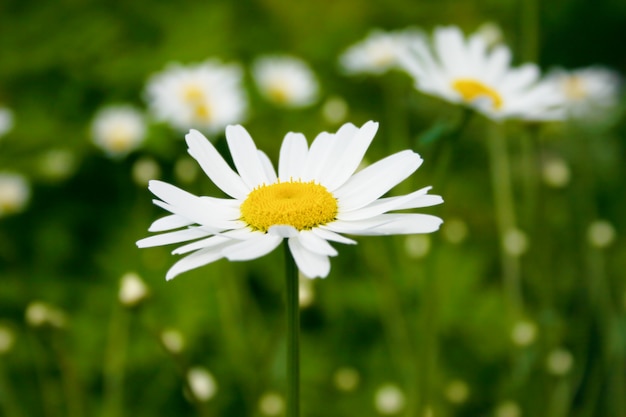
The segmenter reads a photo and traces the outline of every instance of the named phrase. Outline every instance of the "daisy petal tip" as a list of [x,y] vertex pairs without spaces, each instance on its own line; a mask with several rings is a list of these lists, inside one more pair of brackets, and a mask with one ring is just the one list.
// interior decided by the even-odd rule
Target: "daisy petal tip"
[[268,228],[268,233],[285,238],[289,238],[298,236],[298,231],[293,226],[285,225],[275,225]]

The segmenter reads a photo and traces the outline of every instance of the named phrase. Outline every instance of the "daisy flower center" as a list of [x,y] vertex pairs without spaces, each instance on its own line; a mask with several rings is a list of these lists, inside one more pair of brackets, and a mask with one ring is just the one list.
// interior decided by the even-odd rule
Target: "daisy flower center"
[[201,103],[197,103],[193,108],[194,115],[198,120],[202,120],[207,121],[211,119],[212,113],[210,108],[207,104]]
[[299,230],[309,230],[321,225],[334,221],[338,212],[337,200],[323,185],[313,182],[289,181],[260,186],[252,190],[240,207],[241,217],[252,229],[264,232],[268,231],[271,226],[278,225],[289,225]]
[[188,103],[196,103],[202,101],[204,98],[204,92],[198,85],[190,84],[184,87],[182,93],[183,99]]
[[452,84],[452,88],[459,93],[465,102],[471,102],[482,97],[491,98],[493,109],[497,110],[502,107],[503,101],[499,93],[493,89],[477,80],[460,78],[462,79],[456,79]]
[[578,100],[582,99],[586,96],[587,92],[585,86],[584,80],[577,76],[568,76],[563,82],[563,88],[566,96],[573,100]]
[[280,104],[284,104],[289,102],[290,96],[288,89],[286,85],[280,81],[277,80],[269,84],[268,93],[269,97],[275,102]]

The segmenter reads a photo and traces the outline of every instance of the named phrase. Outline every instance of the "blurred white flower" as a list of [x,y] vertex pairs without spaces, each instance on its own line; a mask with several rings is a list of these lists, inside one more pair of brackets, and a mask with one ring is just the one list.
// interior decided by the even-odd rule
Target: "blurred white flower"
[[429,235],[410,235],[405,238],[405,250],[407,254],[410,258],[417,259],[423,258],[429,253],[431,246],[431,239]]
[[424,93],[439,97],[450,102],[468,106],[494,120],[514,118],[534,121],[563,119],[562,99],[551,82],[541,81],[539,68],[534,64],[526,64],[516,68],[511,67],[511,52],[505,45],[499,45],[489,48],[482,34],[476,33],[466,39],[459,28],[451,26],[435,28],[432,43],[418,36],[399,50],[398,57],[400,64],[414,79],[416,88]]
[[185,341],[183,336],[181,332],[175,329],[164,329],[160,335],[161,342],[166,350],[170,352],[175,354],[179,353],[183,350],[185,345]]
[[124,306],[131,307],[138,304],[148,296],[148,288],[138,274],[130,272],[123,275],[120,281],[120,287],[118,295],[120,301]]
[[4,324],[0,324],[0,355],[8,353],[12,348],[14,344],[15,340],[15,335],[12,329]]
[[188,384],[192,394],[197,400],[204,402],[208,401],[214,397],[217,391],[217,384],[212,374],[206,369],[202,367],[193,367],[188,370],[187,375]]
[[511,332],[511,339],[513,343],[519,346],[527,346],[531,344],[535,341],[537,333],[537,327],[535,323],[531,321],[527,320],[522,320],[515,323]]
[[331,124],[339,124],[345,120],[349,111],[348,104],[344,99],[340,97],[335,96],[327,99],[324,103],[321,110],[323,116],[326,121]]
[[545,183],[549,186],[555,188],[561,188],[567,185],[570,179],[570,170],[568,165],[563,158],[556,156],[551,156],[545,160],[542,165],[542,176]]
[[57,181],[66,179],[75,171],[77,163],[75,155],[70,150],[60,149],[54,149],[48,151],[41,156],[39,165],[40,169],[40,172],[50,180]]
[[605,248],[612,244],[615,239],[616,232],[612,224],[605,220],[594,220],[589,226],[587,231],[587,235],[589,243],[594,247],[599,248]]
[[351,367],[341,367],[336,370],[333,376],[333,380],[335,385],[339,390],[348,392],[353,391],[357,388],[360,382],[360,376],[359,372],[355,369]]
[[379,75],[388,71],[398,66],[397,53],[399,45],[406,42],[409,43],[423,35],[414,29],[410,29],[391,32],[386,32],[379,29],[374,29],[361,41],[351,46],[340,55],[339,62],[342,69],[346,74],[368,74]]
[[497,406],[495,412],[495,417],[522,417],[522,411],[518,404],[512,401],[504,401]]
[[171,64],[162,71],[149,78],[146,89],[146,96],[150,110],[158,120],[169,124],[180,131],[185,131],[191,128],[197,129],[210,134],[220,132],[226,125],[240,122],[244,119],[247,106],[247,101],[242,85],[242,69],[236,64],[227,65],[215,60],[210,60],[203,63],[184,66],[179,64]]
[[67,320],[65,313],[59,309],[46,303],[38,301],[34,301],[29,304],[26,309],[25,316],[27,324],[33,327],[38,327],[49,326],[59,328],[65,327]]
[[548,355],[546,359],[546,365],[548,372],[552,374],[557,376],[561,376],[567,374],[570,370],[573,364],[574,359],[572,354],[567,350],[562,348],[558,348],[551,351]]
[[4,136],[7,133],[13,128],[14,120],[13,112],[9,109],[0,105],[0,137]]
[[26,178],[18,174],[5,172],[0,172],[0,218],[4,216],[22,211],[30,199],[31,191],[30,186]]
[[389,415],[396,414],[403,410],[405,403],[405,396],[402,390],[396,384],[387,383],[378,388],[375,394],[375,405],[377,410],[380,414]]
[[452,403],[457,404],[461,404],[468,400],[469,394],[469,388],[466,382],[462,380],[456,379],[449,382],[445,389],[445,394],[447,399]]
[[597,66],[568,71],[563,69],[555,69],[548,75],[548,80],[554,83],[566,106],[569,116],[575,118],[594,118],[606,116],[608,112],[616,108],[618,104],[621,84],[622,80],[618,73],[610,69]]
[[444,238],[451,243],[456,244],[462,243],[466,238],[468,234],[468,228],[465,222],[458,218],[450,218],[445,221],[442,226],[442,233]]
[[185,156],[178,159],[175,164],[174,169],[174,174],[178,180],[184,183],[190,183],[194,181],[197,177],[200,171],[198,166],[196,162],[192,157]]
[[283,55],[259,57],[252,65],[252,74],[260,93],[269,101],[280,106],[297,108],[309,106],[317,100],[319,87],[315,74],[305,62],[299,58]]
[[161,174],[161,170],[159,165],[154,159],[150,157],[145,156],[136,160],[133,165],[132,170],[132,177],[134,181],[137,185],[145,186],[152,180],[158,179]]
[[258,405],[260,411],[263,415],[272,416],[277,416],[281,415],[284,411],[285,407],[285,402],[283,398],[279,393],[273,392],[266,392],[260,397]]
[[526,234],[522,230],[516,229],[511,229],[505,232],[502,243],[505,251],[510,255],[515,257],[520,256],[525,253],[528,247],[528,240]]
[[309,279],[300,273],[299,274],[299,304],[300,308],[305,308],[310,306],[313,302],[315,298],[315,293],[313,285],[313,281]]
[[145,138],[146,130],[144,118],[140,111],[129,105],[116,105],[103,108],[97,112],[91,126],[91,131],[93,142],[109,156],[117,157],[125,155],[139,147]]

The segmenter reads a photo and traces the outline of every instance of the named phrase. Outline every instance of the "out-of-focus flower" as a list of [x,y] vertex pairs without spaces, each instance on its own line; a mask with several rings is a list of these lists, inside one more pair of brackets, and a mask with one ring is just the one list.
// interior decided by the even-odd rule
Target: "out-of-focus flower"
[[261,94],[269,101],[280,106],[296,108],[309,106],[317,100],[319,87],[316,77],[308,65],[301,59],[290,56],[277,55],[260,57],[253,64],[252,73],[257,86]]
[[177,179],[182,182],[186,183],[190,183],[194,181],[197,177],[199,173],[199,168],[195,160],[187,156],[185,156],[178,159],[175,164],[174,169],[174,173]]
[[345,100],[340,97],[335,96],[327,99],[324,103],[321,110],[324,118],[328,123],[333,124],[338,124],[344,121],[346,118],[349,110],[348,105]]
[[511,339],[513,343],[519,346],[527,346],[531,344],[535,341],[537,333],[537,327],[535,323],[531,321],[527,320],[522,320],[515,323],[511,332]]
[[339,390],[348,392],[353,391],[357,388],[360,382],[360,376],[359,372],[355,369],[351,367],[341,367],[336,370],[333,376],[333,381],[335,385]]
[[567,374],[570,370],[573,364],[574,359],[572,354],[567,350],[562,348],[558,348],[551,351],[548,355],[546,359],[546,365],[548,372],[552,374],[557,376],[561,376]]
[[12,348],[15,342],[15,335],[13,330],[9,327],[3,324],[0,324],[0,355],[8,353]]
[[179,353],[183,350],[185,345],[185,341],[183,336],[181,332],[175,329],[164,329],[160,335],[161,342],[165,349],[171,353],[175,354]]
[[215,60],[210,60],[203,63],[185,66],[178,64],[171,64],[162,71],[152,76],[148,81],[146,89],[146,94],[150,110],[159,121],[165,122],[182,131],[192,128],[211,134],[221,131],[228,124],[241,122],[245,116],[247,102],[242,85],[242,70],[237,64],[227,65]]
[[605,116],[617,107],[622,79],[615,71],[599,66],[595,66],[569,71],[562,69],[555,69],[548,76],[548,80],[552,81],[565,104],[569,117],[576,118],[592,119]]
[[120,301],[124,306],[131,307],[138,305],[143,300],[147,297],[149,292],[147,286],[137,273],[130,272],[123,275],[120,281],[120,287],[118,295]]
[[457,404],[461,404],[468,400],[469,394],[469,388],[466,382],[462,380],[456,379],[448,383],[445,389],[445,394],[447,399],[452,403]]
[[140,111],[129,105],[116,105],[103,108],[97,112],[92,123],[91,128],[92,137],[95,144],[105,152],[109,156],[117,157],[125,155],[139,147],[145,138],[146,130],[144,118]]
[[494,413],[495,417],[522,417],[522,410],[516,402],[510,401],[504,401],[497,406]]
[[526,234],[522,230],[518,229],[511,229],[505,232],[502,242],[504,249],[509,255],[514,256],[520,256],[525,253],[528,247],[528,240]]
[[33,327],[40,327],[49,326],[59,328],[64,328],[67,322],[67,317],[65,313],[59,309],[44,302],[34,301],[27,306],[25,314],[26,322]]
[[423,258],[429,253],[431,246],[431,240],[429,235],[411,235],[406,237],[405,242],[405,250],[407,254],[410,258],[417,259]]
[[283,398],[279,393],[275,392],[266,392],[260,397],[258,405],[260,411],[263,415],[272,416],[277,416],[281,415],[284,411],[285,407],[285,402]]
[[305,308],[311,306],[315,298],[315,292],[312,281],[301,274],[299,274],[299,289],[298,293],[299,299],[299,304],[300,308]]
[[200,367],[191,367],[187,373],[187,379],[191,393],[197,401],[206,402],[213,398],[217,392],[217,384],[213,376],[206,368]]
[[367,74],[380,75],[398,66],[397,54],[399,45],[412,42],[423,35],[415,29],[410,29],[391,32],[386,32],[379,29],[374,29],[361,41],[353,45],[340,55],[339,61],[342,69],[346,74]]
[[132,177],[135,183],[138,185],[144,186],[148,184],[150,180],[156,179],[160,177],[161,171],[160,167],[156,161],[153,158],[146,156],[140,158],[133,164],[132,171]]
[[4,136],[7,133],[13,128],[14,120],[13,112],[9,109],[0,105],[0,137]]
[[431,43],[419,37],[399,49],[398,59],[401,65],[414,79],[416,88],[424,93],[439,97],[453,103],[468,106],[494,120],[514,118],[532,121],[563,119],[562,99],[551,82],[540,81],[540,71],[535,64],[526,64],[516,68],[511,67],[511,52],[505,45],[498,45],[490,49],[482,35],[476,33],[466,39],[458,27],[441,27],[436,29]]
[[605,248],[612,244],[615,238],[616,233],[614,228],[612,224],[605,220],[594,220],[589,226],[587,231],[587,235],[589,243],[594,247],[599,248]]
[[484,40],[488,48],[490,48],[502,43],[504,39],[501,27],[497,24],[493,22],[485,22],[477,29],[476,33],[481,36]]
[[391,383],[387,383],[378,388],[375,394],[375,407],[380,414],[387,415],[397,414],[403,410],[405,405],[405,396],[402,390],[396,385]]
[[0,218],[7,215],[17,213],[23,210],[30,198],[31,192],[30,186],[26,178],[18,174],[5,172],[0,172]]
[[570,179],[570,170],[565,160],[560,157],[555,156],[551,156],[545,160],[542,165],[542,176],[545,183],[549,186],[555,188],[561,188],[567,185]]
[[41,173],[50,180],[55,181],[64,180],[74,173],[77,164],[75,155],[70,150],[60,149],[54,149],[49,151],[48,151],[41,156],[39,165]]
[[234,261],[252,260],[270,253],[285,239],[300,271],[307,277],[326,277],[330,271],[330,257],[338,254],[328,241],[352,244],[357,243],[341,234],[378,235],[428,233],[438,229],[443,220],[432,215],[413,213],[387,213],[391,211],[432,206],[443,202],[440,196],[427,194],[431,187],[426,187],[404,196],[379,198],[412,174],[422,163],[421,157],[410,149],[396,153],[354,174],[378,128],[378,123],[368,122],[360,128],[348,123],[342,126],[335,134],[319,133],[309,149],[305,136],[297,133],[288,133],[282,143],[277,174],[266,154],[259,151],[247,131],[241,125],[226,128],[226,137],[237,172],[233,170],[203,135],[193,129],[186,137],[189,151],[212,181],[233,199],[198,197],[164,182],[150,181],[149,189],[160,199],[153,202],[173,214],[155,221],[148,231],[167,232],[140,240],[137,244],[140,248],[194,241],[174,250],[174,254],[191,254],[177,262],[165,275],[168,280],[184,272],[224,258]]
[[452,218],[446,220],[442,227],[442,233],[444,238],[451,243],[456,244],[462,243],[466,238],[468,234],[468,228],[465,222],[458,218]]

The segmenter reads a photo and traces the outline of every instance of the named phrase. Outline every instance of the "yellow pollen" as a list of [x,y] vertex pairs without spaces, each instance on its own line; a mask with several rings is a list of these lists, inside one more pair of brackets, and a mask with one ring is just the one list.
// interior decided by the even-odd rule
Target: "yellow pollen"
[[500,96],[498,92],[486,85],[474,79],[466,79],[462,78],[460,79],[456,79],[452,84],[452,88],[458,92],[465,102],[471,102],[479,98],[484,97],[491,98],[493,109],[497,110],[501,108],[503,103],[502,97]]
[[276,225],[289,225],[299,230],[309,230],[335,220],[338,210],[337,200],[324,186],[313,182],[289,181],[260,186],[252,190],[240,207],[241,217],[253,230],[267,232],[270,227]]

